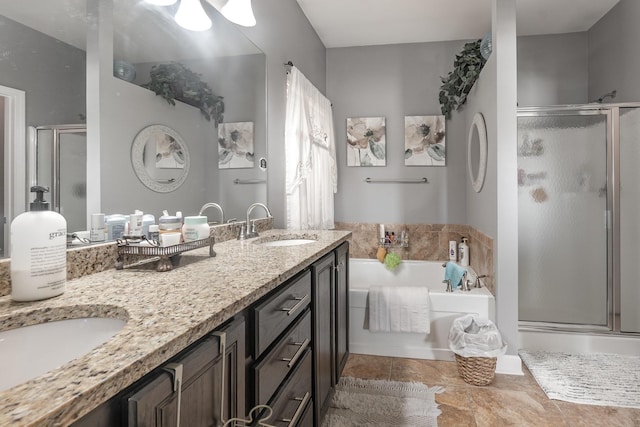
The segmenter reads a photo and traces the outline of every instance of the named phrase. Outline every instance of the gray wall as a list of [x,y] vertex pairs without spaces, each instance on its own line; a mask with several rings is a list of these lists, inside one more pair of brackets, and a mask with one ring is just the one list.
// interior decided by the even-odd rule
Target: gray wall
[[304,15],[296,0],[259,0],[252,3],[257,22],[256,27],[240,29],[267,55],[267,109],[268,131],[267,145],[268,155],[268,205],[274,216],[274,227],[284,228],[285,223],[285,179],[284,175],[285,165],[284,132],[286,92],[286,75],[283,63],[290,60],[321,92],[325,93],[326,83],[326,49]]
[[588,103],[588,38],[586,32],[535,36],[517,37],[518,106],[533,106]]
[[2,43],[3,56],[0,62],[0,85],[22,90],[26,92],[26,124],[34,126],[69,123],[80,123],[79,114],[86,115],[86,96],[85,87],[86,65],[85,52],[0,15],[0,39]]
[[602,18],[588,31],[589,55],[589,99],[596,99],[613,90],[617,90],[617,96],[612,102],[633,102],[640,101],[640,85],[637,78],[640,74],[640,58],[638,46],[640,39],[640,2],[636,0],[621,0],[609,13]]
[[[404,166],[404,116],[441,115],[438,97],[441,79],[451,69],[455,55],[463,47],[464,41],[445,42],[343,48],[327,49],[327,94],[333,105],[339,180],[336,198],[335,217],[336,221],[355,222],[441,223],[465,223],[464,173],[466,151],[464,126],[450,121],[446,122],[447,167]],[[346,154],[346,118],[351,117],[386,117],[386,167],[347,167]],[[427,177],[430,184],[368,184],[363,181],[367,176],[376,179],[418,178]]]

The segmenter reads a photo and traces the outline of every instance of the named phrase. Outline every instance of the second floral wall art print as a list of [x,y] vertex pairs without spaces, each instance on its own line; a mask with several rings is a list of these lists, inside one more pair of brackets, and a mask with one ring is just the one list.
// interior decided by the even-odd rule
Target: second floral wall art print
[[446,166],[445,119],[444,115],[434,115],[432,116],[405,116],[405,166]]
[[346,124],[347,128],[347,166],[386,166],[386,134],[385,117],[369,117],[367,118],[347,118]]
[[218,126],[218,142],[219,168],[223,169],[242,168],[252,168],[254,165],[254,137],[253,122],[236,122],[234,123],[220,123]]

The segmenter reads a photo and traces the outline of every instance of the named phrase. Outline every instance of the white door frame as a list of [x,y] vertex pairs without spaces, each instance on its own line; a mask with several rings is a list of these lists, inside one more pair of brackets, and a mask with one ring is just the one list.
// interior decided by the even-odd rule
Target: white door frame
[[26,185],[27,175],[26,152],[26,95],[24,91],[0,85],[0,96],[5,97],[5,109],[4,156],[5,160],[4,171],[4,203],[6,223],[4,225],[4,240],[5,256],[10,256],[10,224],[13,218],[26,210],[27,198]]

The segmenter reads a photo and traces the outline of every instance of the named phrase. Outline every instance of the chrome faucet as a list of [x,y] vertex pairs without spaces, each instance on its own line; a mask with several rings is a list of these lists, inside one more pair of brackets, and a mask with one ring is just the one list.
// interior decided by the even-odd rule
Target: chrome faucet
[[237,239],[242,240],[259,236],[255,228],[255,223],[250,221],[250,216],[254,208],[258,207],[262,207],[265,211],[267,215],[267,218],[271,218],[272,216],[270,211],[267,206],[261,203],[253,203],[248,209],[247,211],[245,224],[242,225],[239,233]]
[[220,223],[223,224],[224,222],[224,213],[222,208],[219,204],[215,203],[206,203],[206,204],[202,206],[199,212],[199,216],[202,216],[205,210],[211,207],[217,208],[220,213]]

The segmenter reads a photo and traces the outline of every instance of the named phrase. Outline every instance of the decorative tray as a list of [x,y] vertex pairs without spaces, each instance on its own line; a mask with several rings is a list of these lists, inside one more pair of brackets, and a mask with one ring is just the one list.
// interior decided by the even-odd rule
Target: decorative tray
[[178,264],[180,254],[184,252],[204,247],[209,246],[209,257],[217,256],[213,248],[215,241],[214,235],[206,238],[177,244],[169,246],[160,246],[156,240],[149,240],[145,237],[133,236],[125,236],[117,240],[117,250],[118,254],[116,262],[116,269],[124,269],[124,255],[129,255],[138,256],[146,258],[150,261],[154,258],[158,258],[158,262],[156,267],[156,271],[168,271],[172,270],[173,266]]

